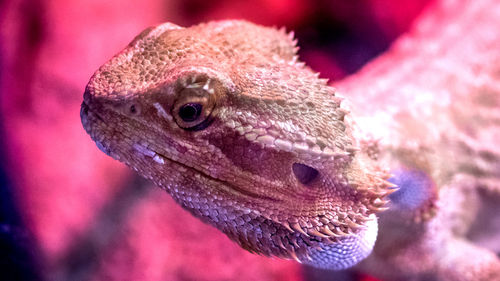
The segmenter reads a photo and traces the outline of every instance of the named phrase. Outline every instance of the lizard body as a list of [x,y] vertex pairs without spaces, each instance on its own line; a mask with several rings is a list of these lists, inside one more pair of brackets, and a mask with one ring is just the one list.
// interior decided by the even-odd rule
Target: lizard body
[[[500,66],[500,36],[497,31],[497,20],[500,15],[500,6],[495,1],[459,2],[436,2],[432,10],[420,19],[412,32],[399,40],[392,49],[356,75],[338,84],[339,89],[349,95],[360,131],[378,141],[379,164],[388,167],[395,176],[390,180],[400,187],[400,191],[392,195],[389,210],[380,215],[379,226],[381,230],[373,253],[360,267],[385,280],[500,280],[500,263],[497,255],[500,251],[500,150],[497,145],[500,134]],[[391,68],[383,68],[392,61]],[[358,87],[367,83],[371,87]]]
[[[416,96],[422,81],[409,85],[406,91],[390,92],[385,81],[394,81],[404,85],[404,76],[392,76],[379,69],[366,69],[362,74],[338,85],[347,93],[353,114],[348,114],[346,104],[324,80],[296,58],[296,41],[285,32],[240,21],[220,21],[184,28],[168,23],[147,29],[134,39],[128,47],[99,69],[87,85],[81,110],[82,124],[101,150],[112,157],[125,163],[169,192],[176,201],[200,219],[215,226],[245,249],[268,256],[291,258],[320,268],[341,269],[352,267],[368,256],[357,268],[390,280],[479,280],[497,280],[500,262],[491,251],[474,245],[464,238],[476,213],[479,197],[477,185],[498,194],[499,151],[493,144],[480,138],[491,138],[495,135],[482,134],[483,124],[461,121],[477,117],[495,127],[497,103],[490,112],[477,105],[486,99],[497,101],[498,75],[484,83],[484,98],[467,94],[477,79],[468,79],[463,92],[445,92],[444,97],[457,100],[452,105],[446,100],[437,102],[427,95]],[[481,72],[500,73],[494,63],[481,61],[475,64]],[[430,59],[434,54],[401,48],[403,52],[395,55],[413,57],[421,52]],[[422,66],[422,60],[415,60],[399,73],[411,73]],[[377,75],[385,78],[370,90],[359,86],[359,81],[377,82]],[[472,124],[474,138],[464,138],[465,124]],[[474,105],[469,113],[463,115],[460,106]],[[499,56],[490,52],[488,58],[498,62]],[[473,255],[477,261],[467,261],[462,255]],[[483,38],[483,43],[496,44],[495,39]],[[445,73],[442,78],[459,77]],[[491,19],[495,11],[485,15]],[[437,71],[431,68],[429,77]],[[471,210],[463,206],[469,202]]]

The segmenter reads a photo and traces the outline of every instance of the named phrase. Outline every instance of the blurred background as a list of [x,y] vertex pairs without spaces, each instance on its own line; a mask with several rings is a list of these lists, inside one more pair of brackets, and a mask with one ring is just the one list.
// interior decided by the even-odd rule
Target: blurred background
[[[300,46],[299,57],[325,78],[335,81],[353,73],[370,60],[388,48],[393,40],[408,29],[413,21],[433,1],[425,0],[258,0],[254,1],[232,0],[158,0],[144,1],[122,0],[51,0],[3,0],[0,4],[0,202],[0,280],[314,280],[333,280],[332,274],[300,266],[294,262],[265,258],[245,252],[215,229],[202,223],[177,206],[167,194],[138,177],[123,165],[100,152],[84,131],[80,123],[79,110],[85,85],[95,70],[113,55],[121,50],[137,34],[146,27],[167,21],[186,26],[217,19],[245,19],[261,24],[294,30]],[[375,280],[368,276],[342,274],[334,280]]]

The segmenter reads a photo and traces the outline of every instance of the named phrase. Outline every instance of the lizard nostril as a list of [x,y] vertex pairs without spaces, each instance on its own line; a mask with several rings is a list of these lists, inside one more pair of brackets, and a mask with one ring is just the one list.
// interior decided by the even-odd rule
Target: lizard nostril
[[318,175],[319,174],[317,170],[311,167],[304,164],[296,163],[295,162],[292,166],[292,170],[297,179],[303,184],[307,184],[314,180]]

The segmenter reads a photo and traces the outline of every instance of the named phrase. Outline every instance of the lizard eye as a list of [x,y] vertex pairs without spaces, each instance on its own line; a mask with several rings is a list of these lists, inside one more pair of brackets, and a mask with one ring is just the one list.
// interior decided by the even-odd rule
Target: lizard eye
[[207,78],[200,81],[194,81],[179,89],[176,101],[174,103],[172,110],[172,114],[178,126],[187,130],[201,130],[207,127],[210,123],[211,119],[210,117],[215,106],[215,92],[211,85],[211,80]]
[[178,113],[179,117],[185,122],[192,122],[199,118],[203,109],[202,105],[198,103],[188,103],[181,106]]

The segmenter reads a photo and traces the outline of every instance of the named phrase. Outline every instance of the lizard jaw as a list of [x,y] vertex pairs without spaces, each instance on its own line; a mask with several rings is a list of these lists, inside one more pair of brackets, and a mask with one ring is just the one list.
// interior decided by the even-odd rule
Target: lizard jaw
[[[268,253],[266,249],[260,248],[259,243],[249,244],[240,237],[234,237],[232,233],[226,233],[229,237],[237,242],[245,249],[271,256],[279,256],[285,258],[292,258],[303,263],[318,267],[339,270],[353,266],[370,254],[376,239],[377,227],[377,220],[373,214],[368,220],[354,225],[352,231],[338,231],[334,228],[321,227],[317,229],[302,227],[298,222],[304,221],[296,216],[297,222],[285,221],[270,217],[259,211],[247,206],[248,210],[239,208],[231,211],[237,217],[253,216],[258,221],[267,221],[281,231],[279,240],[283,241],[277,248],[285,243],[285,247]],[[216,187],[223,193],[234,194],[233,199],[242,198],[250,198],[271,202],[272,198],[262,198],[262,194],[249,194],[246,189],[242,189],[229,183],[184,164],[168,157],[157,149],[148,145],[144,145],[137,139],[124,151],[112,151],[109,138],[103,137],[101,130],[112,130],[111,134],[123,134],[115,129],[111,124],[106,124],[104,116],[94,110],[97,106],[91,101],[83,101],[81,109],[82,123],[87,131],[95,141],[100,150],[114,158],[127,164],[137,171],[142,168],[134,164],[137,159],[148,162],[155,166],[157,171],[163,170],[167,166],[180,172],[182,170],[191,175],[198,174],[199,177],[212,182],[211,186]],[[224,231],[212,218],[200,213],[189,205],[190,202],[184,202],[182,195],[176,194],[168,185],[162,184],[153,171],[139,171],[145,177],[151,179],[161,186],[167,189],[178,202],[196,216]],[[304,165],[294,171],[295,175],[303,173],[310,174],[309,166]],[[317,247],[309,247],[297,246],[289,247],[287,243],[297,244],[309,242]],[[120,139],[131,139],[125,135]],[[214,205],[211,209],[218,209]],[[226,223],[233,224],[231,220]],[[125,144],[118,147],[126,147]],[[256,230],[246,230],[251,231],[260,232]],[[101,113],[105,115],[110,113]]]
[[133,145],[134,149],[145,158],[151,158],[155,162],[160,165],[165,165],[167,162],[170,165],[174,165],[180,168],[191,171],[208,180],[219,182],[221,186],[228,187],[223,190],[230,193],[236,194],[241,197],[247,197],[256,198],[269,201],[276,201],[276,199],[262,195],[257,194],[245,189],[240,188],[237,186],[228,182],[208,174],[195,168],[189,166],[179,161],[169,158],[163,154],[137,143]]
[[[272,256],[277,255],[286,258],[290,258],[302,263],[325,269],[334,270],[342,270],[353,266],[368,256],[372,251],[376,240],[378,228],[378,224],[376,216],[372,213],[362,225],[359,225],[357,230],[343,235],[338,235],[327,237],[324,234],[311,232],[305,233],[303,229],[298,229],[296,225],[274,221],[269,223],[279,226],[283,241],[295,241],[287,243],[299,244],[303,241],[307,241],[317,247],[301,248],[283,246],[283,242],[279,246],[287,253],[268,253],[259,248],[255,245],[249,245],[247,241],[243,240],[241,236],[233,237],[234,233],[226,233],[230,238],[238,243],[244,248],[253,252],[257,252]],[[223,192],[228,192],[239,196],[257,198],[265,200],[275,200],[271,198],[262,198],[262,196],[257,194],[248,194],[248,192],[229,183],[211,176],[194,168],[189,167],[182,163],[168,158],[157,152],[147,147],[137,144],[132,147],[145,158],[150,158],[159,165],[169,164],[180,167],[187,173],[195,173],[208,180],[219,183],[219,186],[223,186]],[[243,214],[237,214],[242,210],[234,210],[235,216],[244,217],[252,212],[251,216],[259,217],[259,220],[272,220],[263,216],[263,214],[254,210],[246,209]],[[200,214],[184,203],[182,199],[178,202],[195,215],[204,221],[217,227],[220,227],[210,219]],[[231,220],[227,223],[232,224]],[[247,231],[253,231],[249,229]]]
[[[309,243],[316,244],[316,247],[302,248],[291,248],[281,245],[286,251],[286,255],[278,254],[280,256],[294,259],[298,262],[329,270],[343,270],[351,267],[367,257],[372,251],[377,237],[378,227],[378,222],[376,217],[373,213],[355,232],[351,232],[342,236],[325,237],[324,234],[305,233],[304,230],[296,228],[293,224],[291,229],[289,223],[272,222],[278,224],[282,230],[283,236],[280,240],[287,241],[309,241]],[[134,145],[134,149],[147,158],[151,158],[158,164],[163,165],[168,162],[171,165],[177,166],[197,174],[208,180],[216,182],[223,187],[223,192],[228,192],[238,196],[249,197],[267,200],[275,200],[272,198],[264,198],[260,195],[251,193],[227,182],[213,177],[203,172],[187,166],[180,162],[168,158],[146,147],[139,145]],[[234,237],[232,233],[225,233],[231,238],[248,250],[263,253],[267,255],[276,255],[276,253],[269,253],[264,252],[255,245],[251,246],[242,241],[240,236]],[[182,201],[178,202],[195,215],[204,221],[217,227],[220,227],[210,219],[199,214],[188,206],[184,205]],[[269,218],[263,218],[261,212],[248,210],[244,213],[251,212],[255,216],[259,217],[263,220],[269,220]]]

